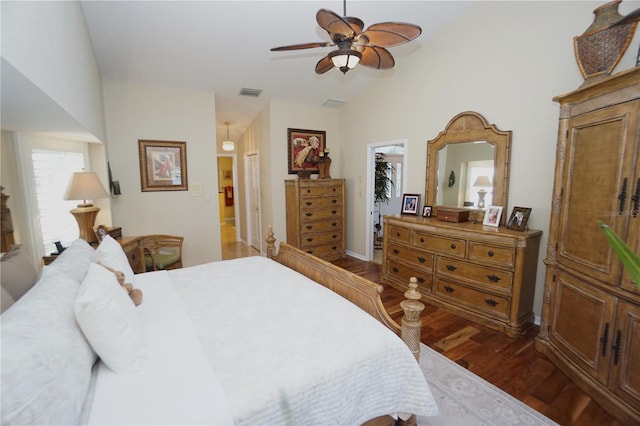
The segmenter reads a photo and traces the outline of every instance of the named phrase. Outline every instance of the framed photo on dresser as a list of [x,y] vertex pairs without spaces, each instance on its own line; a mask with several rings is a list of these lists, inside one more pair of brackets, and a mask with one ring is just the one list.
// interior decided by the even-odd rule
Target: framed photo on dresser
[[532,209],[524,207],[514,207],[512,211],[511,215],[507,223],[507,228],[520,231],[524,231],[528,229],[527,224],[530,214]]
[[489,206],[486,210],[483,222],[483,225],[498,227],[499,226],[502,213],[503,209],[503,206]]
[[420,204],[420,194],[404,194],[403,197],[401,214],[407,214],[418,215],[418,212]]

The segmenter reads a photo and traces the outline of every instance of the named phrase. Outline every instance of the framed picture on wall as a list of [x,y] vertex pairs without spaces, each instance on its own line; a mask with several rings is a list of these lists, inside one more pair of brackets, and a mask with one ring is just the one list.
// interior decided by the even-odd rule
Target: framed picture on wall
[[418,215],[418,213],[420,202],[420,194],[404,194],[403,197],[401,214],[409,214]]
[[139,160],[140,166],[141,188],[143,192],[154,191],[186,191],[188,187],[187,180],[186,142],[139,140]]
[[288,174],[295,174],[301,172],[306,172],[316,174],[319,172],[318,161],[321,152],[325,152],[326,146],[326,131],[288,128],[287,132],[288,156]]

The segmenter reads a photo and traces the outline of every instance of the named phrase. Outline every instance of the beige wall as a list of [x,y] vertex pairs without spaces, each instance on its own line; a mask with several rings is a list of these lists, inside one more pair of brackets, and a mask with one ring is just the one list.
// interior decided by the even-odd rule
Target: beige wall
[[[120,181],[122,195],[111,201],[114,226],[122,226],[124,235],[137,235],[161,233],[185,236],[183,252],[185,267],[221,259],[217,177],[215,122],[215,105],[213,93],[119,83],[111,81],[104,81],[104,93],[107,130],[109,141],[107,155],[110,162],[113,178]],[[199,184],[202,191],[197,197],[190,191],[141,192],[138,147],[138,139],[173,141],[186,141],[188,184]]]

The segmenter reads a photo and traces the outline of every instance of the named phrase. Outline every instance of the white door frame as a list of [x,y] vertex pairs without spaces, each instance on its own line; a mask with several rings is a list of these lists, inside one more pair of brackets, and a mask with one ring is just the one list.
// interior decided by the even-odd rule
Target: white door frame
[[405,138],[396,140],[377,142],[367,144],[367,165],[366,198],[366,204],[368,211],[366,219],[365,246],[365,260],[370,262],[373,258],[373,218],[375,206],[374,196],[375,152],[377,148],[392,145],[400,145],[404,147],[404,158],[402,170],[402,180],[403,188],[406,188],[407,176],[407,172],[408,142]]
[[[224,157],[232,159],[232,183],[235,193],[233,198],[237,199],[238,180],[237,171],[237,154],[223,154],[217,154],[217,158]],[[239,206],[237,202],[238,201],[234,201],[234,217],[236,218],[235,222],[236,234],[235,240],[240,242],[241,238],[241,226]]]

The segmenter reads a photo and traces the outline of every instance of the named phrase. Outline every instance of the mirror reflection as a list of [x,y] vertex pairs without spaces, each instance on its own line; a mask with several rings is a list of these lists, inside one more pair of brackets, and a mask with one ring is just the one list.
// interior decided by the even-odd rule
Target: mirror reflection
[[495,150],[494,146],[484,141],[479,140],[465,143],[448,144],[439,149],[437,153],[437,174],[436,205],[483,208],[491,204],[492,206]]

